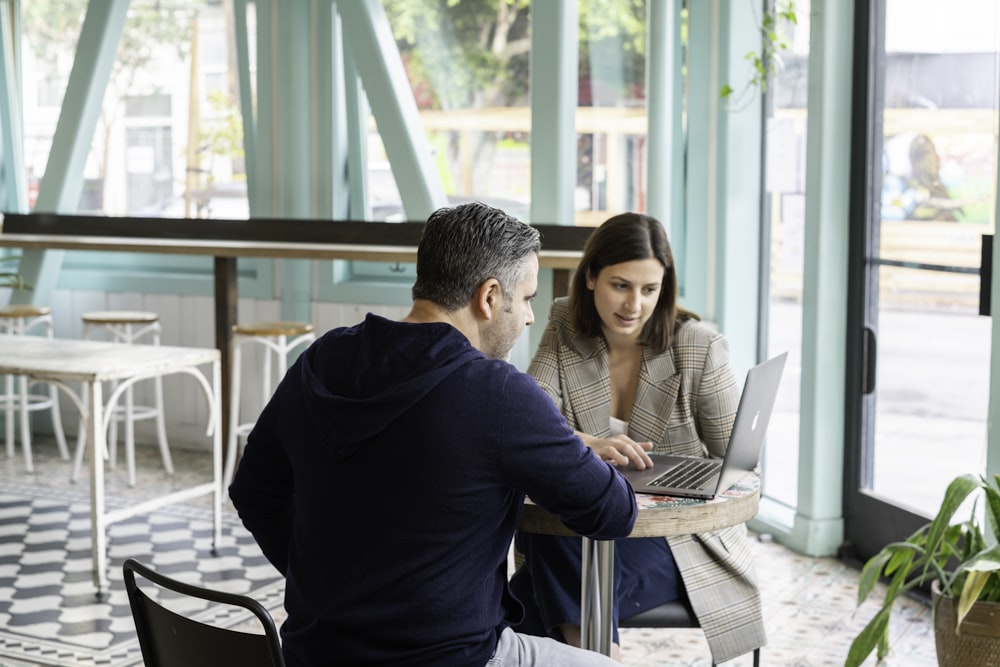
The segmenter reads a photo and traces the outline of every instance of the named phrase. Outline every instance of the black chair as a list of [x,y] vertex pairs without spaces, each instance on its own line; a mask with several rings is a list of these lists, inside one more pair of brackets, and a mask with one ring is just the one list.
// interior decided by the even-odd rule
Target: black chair
[[[154,571],[133,559],[128,559],[123,563],[124,580],[144,662],[147,667],[215,667],[228,664],[244,667],[284,667],[278,633],[269,612],[257,601],[242,595],[210,590],[177,581]],[[240,607],[252,613],[261,624],[264,634],[254,634],[204,623],[184,616],[168,609],[148,596],[136,583],[136,574],[161,588],[222,605]]]
[[[699,621],[686,600],[669,602],[626,619],[619,622],[619,628],[700,628]],[[760,653],[760,647],[753,650],[753,667],[759,667]]]

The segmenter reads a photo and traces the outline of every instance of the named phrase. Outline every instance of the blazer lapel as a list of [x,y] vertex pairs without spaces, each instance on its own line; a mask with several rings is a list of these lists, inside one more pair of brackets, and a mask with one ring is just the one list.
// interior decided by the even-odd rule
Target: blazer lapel
[[569,404],[573,405],[577,422],[573,427],[585,433],[600,437],[608,437],[610,433],[610,381],[608,369],[606,345],[603,339],[593,339],[577,334],[569,344],[578,354],[564,362],[565,388]]
[[667,425],[678,396],[682,377],[676,370],[672,349],[666,354],[655,354],[647,348],[644,352],[630,422],[630,431],[635,434],[636,439],[651,439],[656,445],[666,442]]
[[[574,406],[576,423],[573,428],[598,437],[608,437],[610,433],[610,384],[606,345],[603,339],[593,339],[577,334],[569,344],[579,353],[564,363],[565,387],[569,403]],[[651,439],[657,444],[665,442],[668,422],[679,393],[681,378],[676,369],[672,350],[666,354],[657,355],[645,349],[630,420],[630,431],[639,440]]]

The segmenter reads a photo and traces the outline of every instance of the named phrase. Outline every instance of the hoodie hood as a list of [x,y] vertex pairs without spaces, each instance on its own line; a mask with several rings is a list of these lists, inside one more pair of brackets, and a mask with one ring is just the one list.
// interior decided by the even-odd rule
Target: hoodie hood
[[367,441],[377,436],[459,368],[473,361],[486,359],[457,328],[445,323],[403,323],[368,314],[364,322],[352,327],[331,330],[312,345],[297,362],[300,397],[325,448],[335,460],[347,459]]

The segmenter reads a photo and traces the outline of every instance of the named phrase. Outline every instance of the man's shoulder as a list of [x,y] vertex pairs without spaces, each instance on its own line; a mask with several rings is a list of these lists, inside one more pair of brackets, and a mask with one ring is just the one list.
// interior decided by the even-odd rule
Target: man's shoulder
[[532,402],[545,395],[532,376],[505,361],[483,357],[469,363],[463,364],[462,368],[455,373],[451,379],[462,387],[463,392],[471,398],[484,399],[487,393],[491,394],[490,400],[499,400],[519,402],[523,401]]

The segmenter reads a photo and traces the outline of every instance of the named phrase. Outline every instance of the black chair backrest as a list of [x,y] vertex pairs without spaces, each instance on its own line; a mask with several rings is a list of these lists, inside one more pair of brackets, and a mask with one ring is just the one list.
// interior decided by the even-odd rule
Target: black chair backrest
[[[259,602],[246,596],[207,589],[178,581],[154,571],[133,559],[127,559],[123,565],[124,580],[144,662],[147,667],[215,667],[228,664],[244,667],[284,667],[278,633],[270,614]],[[224,605],[230,605],[248,610],[260,621],[264,634],[255,634],[208,624],[180,615],[155,601],[138,587],[135,578],[136,574],[163,588],[185,595]]]

